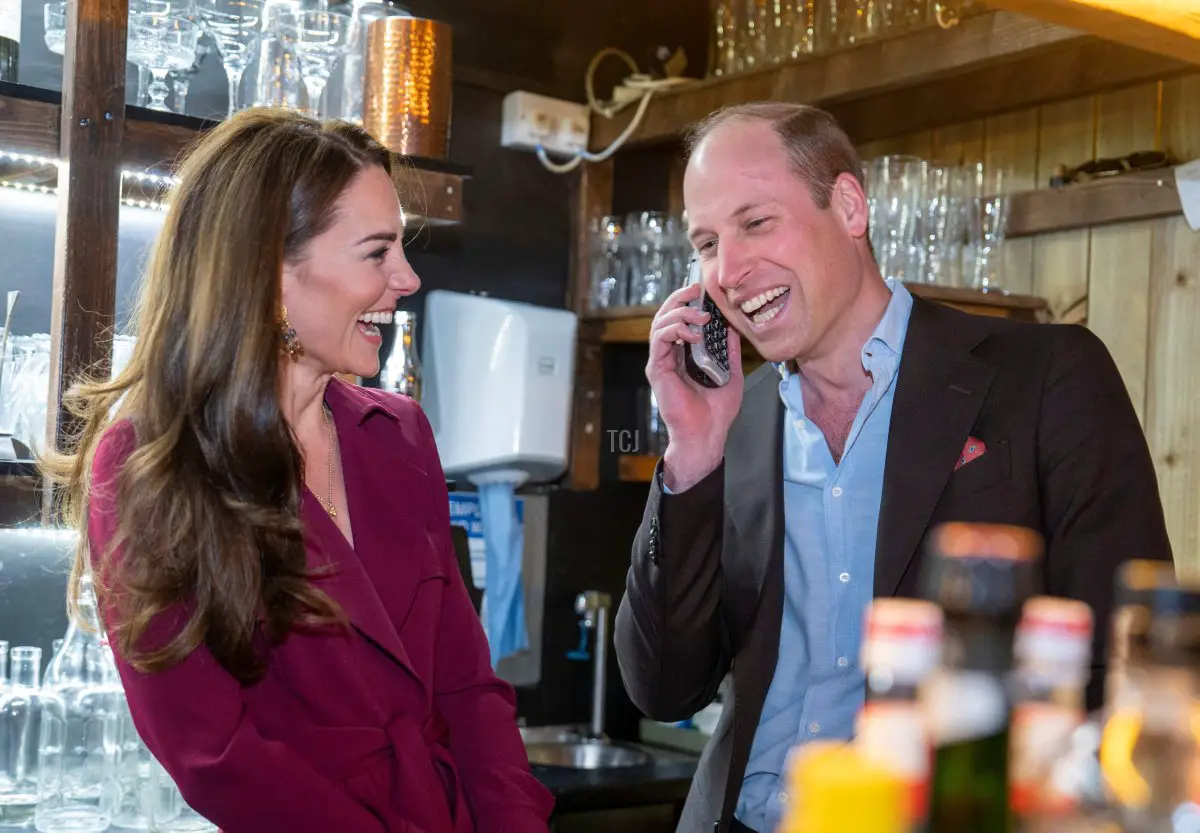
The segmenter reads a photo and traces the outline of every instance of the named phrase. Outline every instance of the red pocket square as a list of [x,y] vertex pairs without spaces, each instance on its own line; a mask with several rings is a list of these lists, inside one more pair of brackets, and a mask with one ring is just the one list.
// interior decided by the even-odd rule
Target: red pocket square
[[982,441],[975,437],[969,436],[964,446],[959,459],[955,466],[955,470],[963,466],[986,453],[986,446]]

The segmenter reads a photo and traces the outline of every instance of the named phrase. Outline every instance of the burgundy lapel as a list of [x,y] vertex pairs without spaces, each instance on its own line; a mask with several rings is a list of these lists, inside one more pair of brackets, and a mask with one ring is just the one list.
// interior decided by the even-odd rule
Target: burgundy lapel
[[957,314],[915,297],[897,378],[887,447],[874,576],[876,596],[894,595],[917,552],[917,548],[989,390],[996,368],[969,352],[982,340],[977,330],[955,326],[962,321]]
[[[305,489],[304,511],[308,518],[309,529],[316,542],[309,547],[311,567],[319,572],[313,583],[336,601],[354,627],[391,656],[419,680],[418,676],[373,583],[365,571],[359,558],[314,495]],[[351,518],[356,536],[359,523]]]

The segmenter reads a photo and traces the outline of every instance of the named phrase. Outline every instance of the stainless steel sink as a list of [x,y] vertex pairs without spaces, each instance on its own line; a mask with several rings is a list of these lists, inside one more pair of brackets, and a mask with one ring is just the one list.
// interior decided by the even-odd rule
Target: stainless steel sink
[[588,770],[643,766],[651,764],[654,760],[647,752],[636,747],[609,741],[581,738],[525,743],[530,763],[536,765]]

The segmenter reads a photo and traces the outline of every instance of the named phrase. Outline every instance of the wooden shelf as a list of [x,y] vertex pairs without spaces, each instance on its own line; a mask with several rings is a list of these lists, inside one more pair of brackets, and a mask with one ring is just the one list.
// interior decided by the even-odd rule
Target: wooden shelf
[[[622,149],[678,141],[687,127],[724,105],[755,100],[784,100],[810,103],[830,111],[855,142],[874,141],[1138,83],[1152,81],[1195,70],[1193,64],[1008,11],[991,11],[967,18],[949,30],[936,27],[914,30],[830,53],[728,77],[701,80],[655,93],[638,128],[631,135]],[[636,108],[630,106],[610,120],[594,113],[591,123],[591,147],[594,152],[607,148],[630,123]]]
[[1117,223],[1152,219],[1181,214],[1182,206],[1176,185],[1174,167],[1108,176],[1085,182],[1054,188],[1043,188],[1014,195],[1006,235],[1011,238]]
[[[1025,295],[990,293],[956,287],[943,287],[920,284],[905,284],[913,295],[981,314],[1003,315],[1033,320],[1047,307],[1045,299]],[[634,307],[592,313],[585,319],[596,339],[602,343],[617,344],[645,344],[648,339],[650,325],[657,307]]]
[[[205,131],[216,125],[215,121],[126,105],[120,164],[125,168],[138,171],[165,173],[170,171],[184,150]],[[61,95],[56,91],[0,82],[0,150],[57,158],[60,152]],[[429,226],[459,225],[463,219],[462,183],[470,174],[470,169],[440,160],[394,155],[397,171],[394,178],[406,212]]]
[[621,455],[618,459],[618,478],[624,482],[651,482],[659,457],[655,455]]

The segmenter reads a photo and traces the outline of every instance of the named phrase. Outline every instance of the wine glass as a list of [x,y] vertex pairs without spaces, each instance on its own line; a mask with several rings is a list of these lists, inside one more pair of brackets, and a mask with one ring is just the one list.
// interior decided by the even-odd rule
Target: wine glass
[[301,72],[308,94],[310,115],[320,117],[323,112],[321,99],[335,63],[352,48],[353,19],[349,14],[335,11],[306,11],[295,12],[296,32],[295,49],[301,65]]
[[154,80],[148,90],[150,110],[170,111],[165,102],[170,90],[166,82],[168,73],[186,71],[195,62],[201,27],[195,22],[186,18],[155,12],[130,12],[128,25],[127,58],[131,63],[148,68]]
[[197,13],[205,29],[212,35],[222,59],[228,82],[228,115],[232,116],[240,107],[240,88],[243,75],[250,61],[250,57],[261,35],[260,23],[263,12],[263,0],[197,0]]

